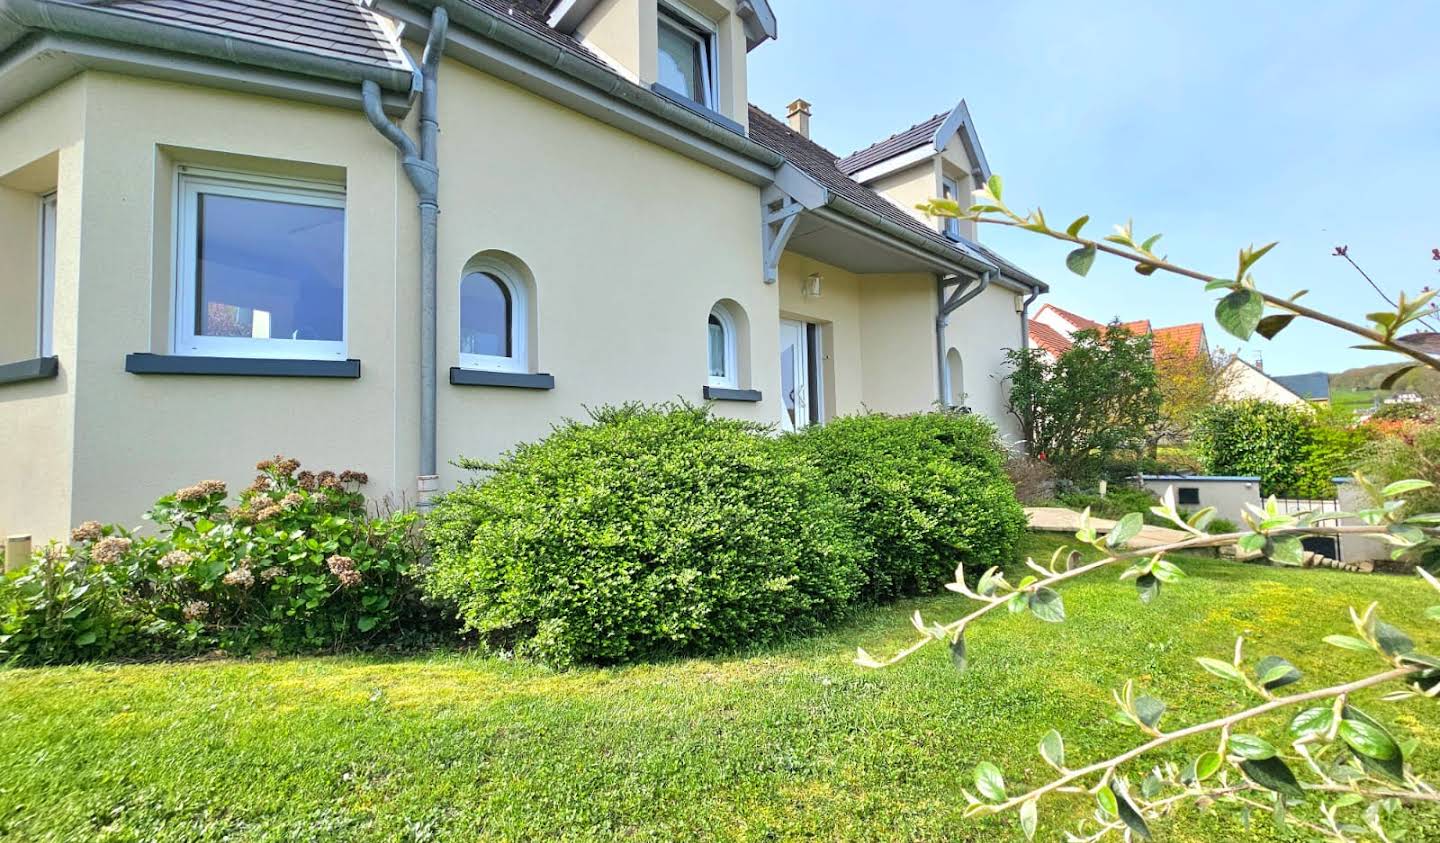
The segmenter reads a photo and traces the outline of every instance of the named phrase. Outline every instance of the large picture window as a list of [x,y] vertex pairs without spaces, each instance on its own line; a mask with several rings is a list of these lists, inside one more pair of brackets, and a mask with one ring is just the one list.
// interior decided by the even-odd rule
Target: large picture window
[[301,181],[270,179],[231,174],[188,172],[181,175],[177,219],[177,240],[175,353],[179,354],[278,358],[343,359],[346,355],[345,295],[346,259],[345,195],[342,187]]
[[705,107],[715,109],[718,99],[715,84],[716,69],[715,65],[714,32],[699,23],[694,16],[661,6],[659,10],[659,63],[658,80],[661,85]]

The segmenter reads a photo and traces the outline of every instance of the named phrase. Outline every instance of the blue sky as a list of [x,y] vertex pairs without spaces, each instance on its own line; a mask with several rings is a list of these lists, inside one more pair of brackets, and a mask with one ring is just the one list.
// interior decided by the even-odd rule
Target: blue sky
[[[814,103],[813,137],[842,156],[967,99],[992,169],[1004,177],[1007,201],[1014,207],[1041,205],[1051,223],[1089,213],[1092,237],[1133,216],[1138,234],[1165,233],[1157,249],[1178,263],[1214,273],[1233,272],[1237,249],[1249,243],[1281,242],[1255,271],[1262,289],[1288,294],[1306,287],[1311,305],[1356,318],[1383,305],[1363,280],[1330,251],[1340,243],[1391,293],[1440,284],[1440,263],[1429,258],[1440,237],[1440,2],[1155,2],[1151,3],[969,2],[946,0],[773,0],[781,37],[750,54],[751,101],[779,116],[797,96]],[[1176,277],[1140,277],[1121,261],[1102,257],[1084,280],[1063,269],[1064,246],[1033,235],[985,226],[981,238],[1052,285],[1047,300],[1098,319],[1148,317],[1160,326],[1204,319],[1211,346],[1239,347],[1213,320],[1213,299],[1197,283]],[[1357,340],[1324,326],[1296,322],[1274,342],[1252,341],[1243,352],[1263,355],[1268,372],[1286,374],[1389,362],[1394,356],[1349,349]]]

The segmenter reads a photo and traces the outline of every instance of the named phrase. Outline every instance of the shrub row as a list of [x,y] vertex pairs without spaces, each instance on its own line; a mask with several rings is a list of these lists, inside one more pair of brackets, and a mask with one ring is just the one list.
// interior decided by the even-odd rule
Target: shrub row
[[45,664],[117,656],[190,653],[217,649],[241,654],[263,649],[292,653],[374,641],[399,632],[402,618],[411,631],[419,620],[433,624],[439,614],[423,604],[417,574],[422,547],[415,512],[369,515],[360,487],[368,480],[362,472],[302,472],[297,461],[279,457],[259,463],[257,480],[228,508],[226,485],[217,481],[204,481],[161,498],[145,517],[155,523],[155,534],[142,536],[119,526],[88,522],[73,530],[70,545],[53,544],[38,552],[29,568],[0,579],[0,661]]
[[468,464],[484,476],[442,497],[425,526],[435,556],[428,581],[433,595],[455,602],[465,623],[491,645],[562,666],[727,651],[816,628],[857,602],[927,591],[952,578],[958,562],[978,567],[1009,561],[1025,523],[992,426],[976,417],[947,414],[849,417],[778,440],[754,423],[716,418],[704,409],[682,404],[653,407],[630,405],[596,411],[590,423],[567,422],[544,441],[522,446],[495,463]]

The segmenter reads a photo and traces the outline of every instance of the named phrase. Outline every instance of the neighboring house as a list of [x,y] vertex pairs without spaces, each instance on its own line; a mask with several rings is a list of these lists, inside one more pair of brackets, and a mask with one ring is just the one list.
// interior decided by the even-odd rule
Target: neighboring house
[[312,466],[368,470],[371,491],[420,501],[468,476],[452,460],[493,457],[592,406],[620,401],[713,400],[719,413],[795,428],[866,409],[902,412],[961,402],[1007,426],[997,373],[1006,348],[1025,340],[1025,305],[1046,286],[976,243],[969,227],[918,218],[904,206],[951,189],[960,198],[989,172],[963,103],[916,146],[892,141],[842,160],[808,139],[808,108],[795,106],[788,125],[747,104],[746,56],[777,33],[766,0],[382,0],[0,1],[0,417],[0,530],[57,539],[82,518],[132,522],[157,495],[212,475],[244,486],[250,461],[282,451]]
[[1222,371],[1222,398],[1229,401],[1256,400],[1279,404],[1298,405],[1313,409],[1311,403],[1303,396],[1284,384],[1277,378],[1273,378],[1265,373],[1260,365],[1252,364],[1237,356],[1231,358]]
[[1330,399],[1330,377],[1328,373],[1322,372],[1285,376],[1279,375],[1273,376],[1273,380],[1290,391],[1307,401],[1316,404],[1328,404]]
[[[1070,348],[1074,334],[1082,330],[1102,330],[1104,324],[1046,302],[1028,321],[1028,336],[1032,346],[1043,351],[1053,360]],[[1141,320],[1119,323],[1119,327],[1137,335],[1149,335],[1152,339],[1152,350],[1157,359],[1202,358],[1210,354],[1203,323],[1191,323],[1155,329],[1149,319]]]

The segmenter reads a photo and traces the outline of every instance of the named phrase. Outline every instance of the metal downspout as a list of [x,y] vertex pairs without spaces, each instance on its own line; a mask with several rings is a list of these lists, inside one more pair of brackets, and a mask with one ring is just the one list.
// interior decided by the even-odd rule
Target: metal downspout
[[428,509],[438,484],[437,433],[437,312],[438,202],[438,73],[449,16],[443,7],[435,7],[432,13],[431,25],[420,69],[422,82],[419,148],[403,130],[388,119],[381,108],[379,86],[369,80],[362,87],[364,110],[372,125],[401,152],[403,169],[417,194],[420,224],[420,281],[421,285],[420,344],[420,407],[418,505],[422,511]]
[[958,290],[947,298],[945,279],[941,277],[937,279],[938,308],[936,322],[936,351],[939,376],[939,398],[941,406],[951,406],[949,402],[951,385],[946,356],[946,339],[945,334],[949,315],[985,291],[989,287],[995,272],[986,270],[980,273],[974,286],[962,293]]
[[1042,293],[1038,290],[1033,290],[1029,296],[1024,299],[1021,312],[1021,349],[1028,349],[1030,345],[1028,327],[1028,312],[1031,305]]

